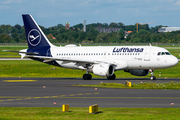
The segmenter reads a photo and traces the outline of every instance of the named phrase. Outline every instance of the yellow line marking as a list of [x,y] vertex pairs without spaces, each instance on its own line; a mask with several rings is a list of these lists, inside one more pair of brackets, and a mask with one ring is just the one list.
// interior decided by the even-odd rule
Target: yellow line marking
[[15,99],[18,100],[23,100],[21,99]]
[[15,99],[8,99],[5,101],[13,101]]
[[49,96],[45,96],[42,98],[52,98]]
[[174,97],[175,98],[171,97],[59,97],[62,98],[93,98],[106,99],[108,98],[109,100],[109,98],[114,99],[180,99],[180,98]]
[[42,97],[33,97],[34,99],[38,99]]
[[0,102],[4,101],[5,100],[0,100]]
[[24,99],[33,99],[30,97],[26,98]]
[[68,96],[75,96],[75,94],[71,94]]
[[99,92],[95,92],[97,93],[93,93],[95,94],[99,94]]
[[63,97],[67,95],[65,95],[60,95],[60,97]]
[[24,98],[24,97],[12,96],[0,96],[0,98]]
[[53,98],[57,98],[59,96],[52,96]]
[[79,95],[84,95],[82,94],[76,94]]
[[37,80],[3,80],[3,82],[37,82]]
[[86,95],[90,95],[92,93],[86,93]]

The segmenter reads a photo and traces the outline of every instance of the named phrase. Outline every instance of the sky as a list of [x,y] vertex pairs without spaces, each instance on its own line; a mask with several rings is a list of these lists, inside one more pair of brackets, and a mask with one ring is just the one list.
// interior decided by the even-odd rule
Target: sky
[[61,24],[65,25],[66,22],[69,22],[71,26],[81,23],[85,20],[87,24],[96,23],[106,23],[110,24],[112,22],[118,23],[121,22],[127,25],[133,25],[136,23],[150,23],[149,26],[152,27],[159,25],[167,26],[172,27],[180,27],[180,0],[0,0],[0,25],[4,24],[9,25],[15,26],[14,25],[18,24],[22,26],[23,24],[22,18],[21,14],[31,14],[37,23],[38,24],[47,28],[48,27],[57,26],[55,25]]

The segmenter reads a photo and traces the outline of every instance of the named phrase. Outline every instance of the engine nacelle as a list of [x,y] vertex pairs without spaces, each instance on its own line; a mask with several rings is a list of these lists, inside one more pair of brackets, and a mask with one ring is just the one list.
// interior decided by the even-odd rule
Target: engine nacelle
[[124,72],[128,72],[133,75],[138,76],[147,76],[149,74],[149,70],[129,70]]
[[101,76],[105,76],[103,77],[108,76],[112,76],[114,72],[114,68],[113,65],[109,64],[103,64],[105,63],[101,64],[95,64],[93,67],[92,72],[96,75]]

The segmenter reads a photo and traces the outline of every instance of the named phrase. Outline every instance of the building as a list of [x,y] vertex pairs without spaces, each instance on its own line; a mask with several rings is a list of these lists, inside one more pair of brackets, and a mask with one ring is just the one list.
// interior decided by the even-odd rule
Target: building
[[125,38],[131,33],[133,32],[131,31],[125,31],[125,35],[124,38]]
[[120,31],[121,28],[102,28],[98,27],[96,30],[100,32],[106,33],[110,33]]
[[180,29],[180,27],[162,27],[158,29],[158,32],[166,32],[179,31]]
[[69,21],[68,23],[67,21],[65,25],[66,29],[68,29],[69,31],[70,25]]
[[83,29],[84,32],[86,32],[86,20],[84,20]]

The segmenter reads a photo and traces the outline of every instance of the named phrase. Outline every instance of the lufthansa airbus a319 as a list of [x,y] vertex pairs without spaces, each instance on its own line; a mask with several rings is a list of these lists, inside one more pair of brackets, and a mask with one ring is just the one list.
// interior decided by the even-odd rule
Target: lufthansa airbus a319
[[155,81],[156,77],[152,75],[155,69],[162,69],[172,67],[178,64],[178,60],[175,56],[171,55],[169,51],[165,49],[160,47],[148,46],[88,46],[90,47],[71,45],[67,45],[64,47],[58,47],[51,44],[45,35],[35,21],[32,16],[28,14],[22,15],[26,34],[28,45],[29,48],[21,50],[18,52],[21,56],[21,58],[27,57],[38,61],[57,66],[66,68],[86,70],[86,74],[82,75],[84,80],[88,80],[92,79],[91,73],[100,76],[106,77],[110,80],[114,80],[116,77],[114,72],[118,70],[122,70],[136,76],[145,76],[149,74],[149,71],[151,71],[151,75],[150,79]]

